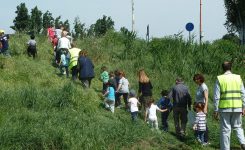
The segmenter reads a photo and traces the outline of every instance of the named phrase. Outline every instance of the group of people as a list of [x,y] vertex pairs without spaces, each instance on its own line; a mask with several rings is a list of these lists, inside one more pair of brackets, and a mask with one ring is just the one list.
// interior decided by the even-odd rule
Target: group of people
[[[193,124],[193,128],[195,136],[199,142],[203,145],[209,144],[207,120],[209,99],[209,93],[207,85],[205,83],[205,77],[201,74],[195,74],[193,77],[193,81],[198,85],[195,96],[194,102],[193,102],[188,88],[183,82],[182,78],[176,78],[174,87],[169,90],[161,90],[161,97],[158,102],[154,102],[152,91],[153,87],[151,82],[144,69],[139,70],[138,75],[138,93],[132,89],[130,91],[130,84],[124,71],[118,70],[108,72],[107,67],[103,66],[101,69],[100,79],[102,83],[102,93],[105,98],[104,102],[105,108],[114,113],[115,108],[124,108],[131,113],[132,121],[136,121],[138,114],[143,119],[154,129],[158,129],[157,111],[161,111],[162,130],[168,132],[169,128],[168,119],[170,113],[173,112],[173,117],[176,135],[178,137],[183,139],[186,135],[186,130],[188,111],[194,110],[195,114],[195,120]],[[245,149],[245,143],[244,132],[242,126],[242,115],[245,114],[245,92],[243,82],[240,76],[232,73],[231,70],[232,65],[231,62],[224,62],[222,66],[224,74],[218,76],[215,84],[214,95],[214,117],[220,120],[220,147],[222,150],[226,150],[230,149],[230,139],[231,129],[235,130],[242,149]],[[72,73],[72,79],[75,80],[78,78],[78,73],[83,86],[86,88],[90,87],[92,79],[95,77],[94,70],[94,65],[91,59],[87,57],[88,51],[76,48],[75,42],[71,43],[69,37],[64,29],[59,32],[55,32],[54,36],[48,32],[49,38],[52,43],[56,43],[54,47],[56,54],[56,62],[60,64],[61,71],[64,67],[68,78],[70,69]],[[123,106],[121,102],[122,97],[125,105]],[[59,36],[58,40],[54,39]]]
[[[186,127],[188,119],[188,111],[194,110],[195,114],[195,118],[193,124],[194,135],[202,145],[207,145],[209,144],[207,120],[209,99],[209,93],[207,85],[205,83],[205,77],[201,74],[195,74],[193,77],[193,81],[198,85],[195,96],[194,102],[192,104],[192,99],[187,86],[186,86],[181,78],[177,78],[175,81],[176,85],[170,89],[172,90],[162,90],[160,99],[155,105],[152,95],[152,91],[153,87],[149,78],[143,69],[138,71],[138,80],[139,84],[138,95],[133,89],[129,90],[129,83],[123,71],[108,72],[105,66],[101,68],[101,73],[100,78],[103,84],[103,88],[102,90],[103,94],[106,98],[104,102],[106,109],[107,109],[114,113],[114,107],[121,108],[121,104],[120,97],[123,96],[126,110],[130,111],[132,120],[136,121],[138,113],[143,114],[142,117],[153,128],[158,129],[158,122],[156,112],[157,110],[161,112],[162,130],[167,132],[169,127],[168,122],[168,117],[171,111],[173,111],[173,116],[176,134],[181,139],[185,137],[186,133]],[[230,139],[231,129],[233,129],[237,132],[237,136],[243,150],[245,150],[245,143],[244,132],[242,126],[242,118],[241,116],[245,114],[245,92],[242,78],[238,75],[232,73],[231,70],[232,65],[231,62],[224,62],[222,66],[224,74],[217,76],[217,80],[215,84],[214,95],[214,107],[215,107],[213,116],[220,121],[220,149],[225,150],[230,149]]]

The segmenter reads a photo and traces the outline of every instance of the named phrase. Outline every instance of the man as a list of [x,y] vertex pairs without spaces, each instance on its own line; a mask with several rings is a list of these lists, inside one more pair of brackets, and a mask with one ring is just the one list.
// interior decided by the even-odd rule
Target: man
[[72,72],[72,80],[76,80],[78,76],[77,64],[79,55],[79,52],[82,50],[78,48],[76,48],[76,44],[73,42],[71,45],[71,47],[73,48],[69,49],[70,57],[69,68]]
[[231,73],[231,69],[232,65],[231,62],[223,62],[222,66],[224,73],[224,74],[217,77],[217,80],[215,85],[214,94],[214,104],[215,108],[214,117],[218,119],[218,113],[220,117],[220,149],[223,150],[229,150],[230,148],[230,140],[231,128],[235,130],[242,149],[245,150],[245,143],[244,132],[242,128],[242,116],[245,112],[245,92],[243,83],[241,78],[240,75],[233,74]]
[[177,137],[182,138],[185,136],[186,127],[187,121],[187,112],[188,114],[187,108],[187,106],[190,111],[191,109],[191,96],[190,96],[188,88],[184,84],[182,79],[181,78],[177,78],[176,81],[176,85],[173,87],[168,96],[171,99],[173,99],[173,113],[175,128],[177,136]]

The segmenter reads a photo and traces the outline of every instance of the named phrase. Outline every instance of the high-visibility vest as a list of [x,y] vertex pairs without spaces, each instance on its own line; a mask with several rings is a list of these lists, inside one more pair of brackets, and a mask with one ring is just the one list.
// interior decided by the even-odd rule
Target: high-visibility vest
[[241,96],[241,90],[242,80],[240,76],[241,75],[231,74],[227,74],[225,75],[221,75],[217,77],[220,85],[220,93],[219,108],[223,109],[228,108],[242,108],[242,104],[243,104]]
[[77,64],[79,53],[81,50],[82,49],[75,48],[71,48],[73,49],[69,49],[70,56],[69,69],[70,69],[75,66],[77,65]]

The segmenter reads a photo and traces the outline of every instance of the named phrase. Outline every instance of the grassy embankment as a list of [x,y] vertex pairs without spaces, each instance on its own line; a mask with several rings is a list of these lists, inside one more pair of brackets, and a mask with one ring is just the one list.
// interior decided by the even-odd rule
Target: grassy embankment
[[[174,135],[174,129],[172,115],[170,115],[170,133],[162,133],[151,131],[147,125],[140,118],[137,124],[133,124],[130,119],[130,114],[125,111],[117,108],[114,115],[103,109],[101,104],[102,100],[98,93],[101,88],[101,83],[98,79],[102,65],[106,65],[110,70],[121,69],[125,71],[132,88],[137,89],[137,70],[144,67],[154,85],[154,98],[157,99],[161,96],[159,94],[162,89],[169,89],[174,83],[176,76],[182,76],[189,87],[192,95],[194,97],[196,86],[192,80],[192,76],[196,73],[203,73],[206,78],[206,83],[209,87],[210,93],[208,124],[210,131],[210,139],[211,145],[204,149],[217,149],[219,145],[219,126],[218,122],[213,120],[211,116],[213,108],[212,101],[213,87],[216,75],[221,74],[220,64],[225,60],[230,60],[234,61],[234,72],[242,75],[244,81],[245,76],[244,63],[244,49],[240,48],[236,45],[225,41],[217,41],[211,44],[205,44],[201,46],[194,44],[188,44],[180,38],[172,38],[154,39],[148,44],[138,38],[129,49],[125,48],[122,36],[117,33],[108,33],[105,37],[97,39],[85,39],[77,42],[79,48],[85,48],[89,50],[89,55],[93,60],[95,64],[96,77],[93,81],[91,89],[84,90],[81,86],[79,81],[73,82],[69,79],[58,76],[58,70],[52,66],[51,46],[48,42],[46,37],[37,37],[38,47],[38,57],[35,61],[24,53],[26,49],[25,44],[28,39],[27,35],[13,35],[10,40],[10,48],[12,51],[12,58],[0,57],[0,149],[174,149],[203,149],[195,140],[189,124],[188,127],[188,135],[186,141],[182,142],[176,139]],[[239,148],[239,144],[233,134],[232,147]]]

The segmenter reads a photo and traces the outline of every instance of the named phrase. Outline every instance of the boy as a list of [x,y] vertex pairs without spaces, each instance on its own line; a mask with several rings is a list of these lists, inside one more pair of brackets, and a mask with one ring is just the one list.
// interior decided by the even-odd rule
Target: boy
[[36,46],[35,36],[33,34],[32,36],[31,34],[30,39],[27,43],[28,46],[27,51],[29,57],[33,56],[33,60],[35,58],[37,53]]
[[137,98],[136,97],[136,92],[134,90],[130,90],[129,95],[130,97],[128,101],[130,108],[131,115],[132,119],[132,121],[136,121],[138,112],[138,106],[136,105],[140,104]]

